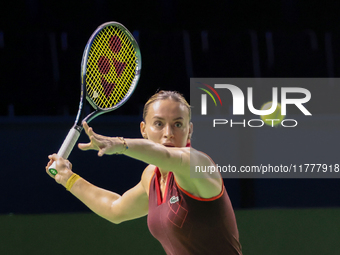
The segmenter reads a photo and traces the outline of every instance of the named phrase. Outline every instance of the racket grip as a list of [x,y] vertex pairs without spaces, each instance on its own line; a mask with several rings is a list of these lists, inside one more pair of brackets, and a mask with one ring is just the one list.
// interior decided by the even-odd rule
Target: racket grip
[[[72,127],[69,132],[64,141],[57,154],[62,157],[62,158],[67,159],[76,143],[80,135],[80,131],[74,127]],[[52,162],[54,163],[49,167],[49,171],[54,177],[57,173],[56,166],[56,162]]]

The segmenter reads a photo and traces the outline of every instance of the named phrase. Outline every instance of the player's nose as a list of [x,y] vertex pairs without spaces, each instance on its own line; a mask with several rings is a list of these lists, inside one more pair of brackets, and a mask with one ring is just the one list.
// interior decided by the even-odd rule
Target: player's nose
[[174,135],[173,136],[173,131],[171,125],[169,124],[167,124],[164,129],[164,134],[163,132],[164,137],[168,138],[172,138]]

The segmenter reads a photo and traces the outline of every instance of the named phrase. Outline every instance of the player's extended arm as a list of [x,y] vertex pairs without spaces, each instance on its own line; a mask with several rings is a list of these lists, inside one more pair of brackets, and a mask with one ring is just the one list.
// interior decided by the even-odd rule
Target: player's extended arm
[[[86,144],[79,144],[78,147],[83,150],[97,150],[99,156],[106,154],[110,155],[123,152],[126,155],[144,162],[148,164],[154,165],[167,171],[181,171],[181,168],[189,168],[190,164],[190,148],[174,148],[166,147],[160,144],[144,139],[124,139],[129,149],[126,149],[121,139],[114,137],[108,137],[97,134],[84,121],[83,125],[84,129],[90,140],[90,142]],[[182,160],[185,153],[186,161]]]
[[[70,190],[71,193],[75,196],[94,212],[100,216],[116,224],[144,216],[148,214],[148,197],[141,182],[131,189],[126,192],[122,195],[100,188],[88,182],[84,179],[80,177],[74,184]],[[55,177],[56,181],[66,187],[66,182],[73,173],[71,169],[72,167],[69,161],[63,159],[56,154],[49,155],[50,161],[46,167],[46,172],[48,173],[48,168],[55,160],[58,173]]]
[[79,144],[78,147],[83,150],[97,150],[100,157],[105,154],[109,155],[122,152],[126,155],[144,162],[158,167],[164,171],[173,172],[177,181],[183,188],[192,193],[204,198],[210,198],[220,193],[222,185],[220,174],[216,172],[212,173],[200,173],[202,176],[196,179],[190,178],[190,165],[207,166],[213,166],[214,164],[207,155],[192,148],[182,147],[183,148],[171,147],[167,147],[149,140],[143,139],[124,139],[128,148],[127,150],[122,140],[114,137],[108,137],[97,134],[85,123],[83,125],[86,132],[90,139],[90,143],[84,144]]

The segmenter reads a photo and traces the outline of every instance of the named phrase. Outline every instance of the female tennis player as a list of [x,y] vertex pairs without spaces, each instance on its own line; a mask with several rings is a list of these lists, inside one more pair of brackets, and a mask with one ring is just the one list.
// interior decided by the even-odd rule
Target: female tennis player
[[[190,121],[191,115],[190,106],[181,94],[171,91],[160,91],[151,97],[145,105],[143,113],[143,120],[139,126],[144,139],[128,139],[120,137],[108,137],[97,134],[86,123],[82,124],[91,142],[77,145],[82,150],[97,150],[99,156],[115,154],[124,154],[129,157],[143,161],[149,164],[144,170],[139,183],[134,187],[121,195],[96,187],[72,172],[72,164],[55,154],[49,156],[50,160],[46,167],[46,172],[60,184],[64,186],[95,213],[116,224],[148,215],[147,221],[150,232],[162,245],[166,253],[179,255],[186,254],[209,254],[238,255],[242,254],[237,226],[233,208],[219,173],[202,173],[202,178],[190,178],[190,164],[202,166],[214,166],[214,162],[205,154],[190,147],[190,139],[193,132],[193,125]],[[49,173],[48,168],[56,160],[57,175],[53,176]]]

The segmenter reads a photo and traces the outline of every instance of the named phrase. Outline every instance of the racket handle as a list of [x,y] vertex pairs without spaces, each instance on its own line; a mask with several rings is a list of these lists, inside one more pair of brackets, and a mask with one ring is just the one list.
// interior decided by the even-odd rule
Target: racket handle
[[[69,132],[64,141],[57,154],[62,157],[62,158],[67,159],[76,143],[80,135],[80,131],[74,127],[72,127]],[[49,167],[49,171],[54,177],[57,173],[56,166],[56,162],[52,162],[54,163]]]

